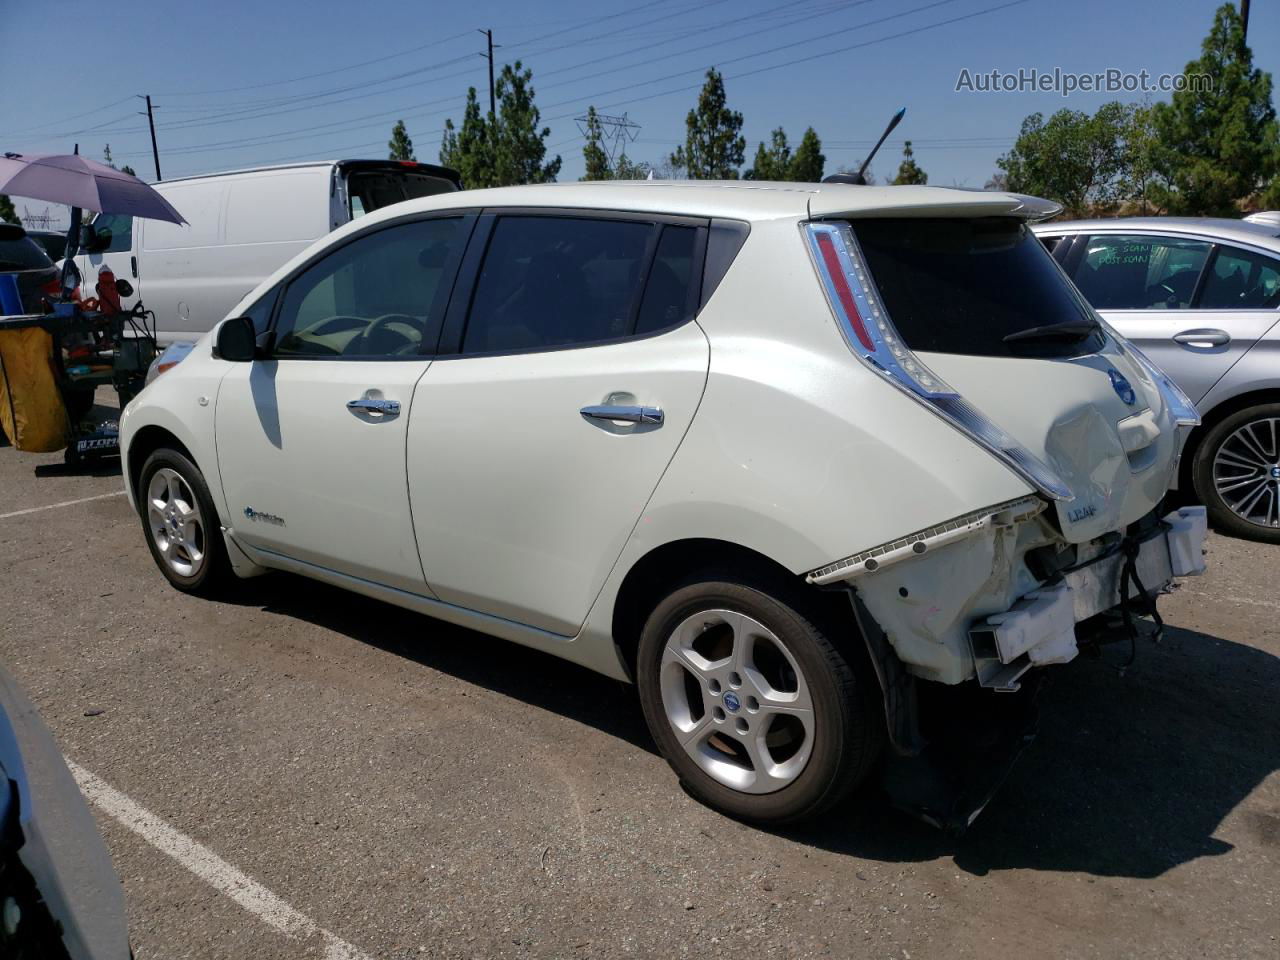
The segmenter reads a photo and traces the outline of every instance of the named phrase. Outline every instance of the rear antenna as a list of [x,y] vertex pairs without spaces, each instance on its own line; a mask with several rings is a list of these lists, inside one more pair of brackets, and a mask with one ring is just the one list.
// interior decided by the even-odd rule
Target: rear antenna
[[888,136],[902,120],[907,109],[903,107],[893,116],[881,136],[856,173],[836,173],[823,178],[822,183],[837,183],[857,185],[866,185],[865,174],[872,160]]

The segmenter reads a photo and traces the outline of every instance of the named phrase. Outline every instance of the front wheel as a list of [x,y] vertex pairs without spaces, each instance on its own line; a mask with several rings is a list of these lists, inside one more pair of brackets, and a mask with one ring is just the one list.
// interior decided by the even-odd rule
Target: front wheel
[[[785,584],[764,585],[717,578],[688,583],[660,601],[645,625],[638,648],[637,681],[647,724],[661,751],[690,793],[705,803],[732,816],[761,824],[781,824],[813,817],[839,802],[864,778],[880,751],[883,739],[879,692],[864,674],[861,657],[845,658],[824,631],[805,615],[805,600]],[[855,629],[850,616],[850,637],[856,643]]]
[[1216,528],[1239,537],[1280,544],[1280,403],[1269,403],[1247,408],[1230,415],[1212,428],[1197,449],[1193,463],[1194,486]]
[[142,522],[150,551],[158,567],[173,586],[184,592],[202,595],[213,595],[228,579],[230,568],[216,512],[202,474],[186,455],[174,449],[162,448],[152,453],[143,464],[136,492]]

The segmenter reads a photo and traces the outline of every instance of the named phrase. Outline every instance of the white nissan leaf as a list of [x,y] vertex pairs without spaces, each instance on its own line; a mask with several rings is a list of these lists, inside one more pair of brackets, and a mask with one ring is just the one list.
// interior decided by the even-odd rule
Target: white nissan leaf
[[178,590],[205,594],[268,570],[286,570],[536,648],[634,684],[656,743],[690,793],[730,815],[763,824],[798,820],[829,808],[861,783],[878,778],[895,802],[947,827],[968,824],[1027,738],[1030,694],[1045,669],[1116,638],[1123,658],[1173,578],[1202,571],[1203,509],[1161,510],[1185,432],[1198,418],[1186,396],[1090,309],[1027,227],[1057,208],[1027,196],[922,187],[647,181],[522,187],[443,194],[390,206],[327,235],[259,286],[184,361],[134,399],[120,420],[126,482],[159,569]]

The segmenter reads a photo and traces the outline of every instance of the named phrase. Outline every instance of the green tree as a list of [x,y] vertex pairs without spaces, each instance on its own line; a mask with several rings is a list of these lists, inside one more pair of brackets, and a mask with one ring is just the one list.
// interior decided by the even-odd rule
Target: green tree
[[136,172],[130,165],[126,164],[121,167],[121,172],[122,172],[131,176],[137,176]]
[[[1159,205],[1172,214],[1233,216],[1239,213],[1239,202],[1263,189],[1276,176],[1280,145],[1270,74],[1254,68],[1239,14],[1233,4],[1223,4],[1215,13],[1213,25],[1203,43],[1201,57],[1186,64],[1187,87],[1174,93],[1169,104],[1157,103],[1152,109],[1158,144],[1155,165],[1162,179],[1152,186],[1151,194]],[[1199,89],[1194,82],[1199,78],[1208,78],[1210,89]]]
[[741,135],[743,120],[742,114],[727,108],[723,77],[712,67],[708,72],[695,109],[689,111],[686,120],[686,144],[677,148],[670,158],[671,167],[684,170],[690,179],[738,179],[738,168],[744,161],[745,140]]
[[792,181],[815,183],[822,181],[826,157],[822,154],[821,141],[812,127],[808,127],[790,160],[787,179]]
[[928,183],[928,177],[926,173],[916,162],[910,139],[904,142],[903,158],[896,175],[892,183],[896,185],[923,185]]
[[496,84],[498,116],[490,119],[494,148],[494,177],[496,185],[506,185],[554,182],[563,162],[558,155],[552,160],[546,161],[546,140],[550,133],[550,127],[539,127],[540,113],[534,102],[535,91],[532,85],[532,71],[517,61],[512,65],[504,65]]
[[410,161],[416,160],[413,149],[412,141],[409,136],[403,120],[399,120],[393,127],[391,138],[388,144],[389,150],[389,158],[393,160]]
[[481,114],[475,86],[468,90],[461,130],[455,129],[452,119],[446,120],[440,155],[441,164],[459,171],[464,187],[473,188],[491,187],[496,184],[493,146],[489,123]]
[[1070,217],[1082,217],[1095,210],[1111,208],[1124,199],[1124,177],[1129,161],[1126,138],[1131,126],[1133,107],[1116,102],[1103,104],[1094,116],[1063,108],[1046,120],[1041,113],[1035,113],[1024,119],[1019,135],[1012,149],[998,159],[997,166],[1005,173],[1007,190],[1044,197],[1061,203]]
[[602,145],[603,133],[600,121],[594,106],[589,106],[586,117],[586,139],[583,150],[585,173],[581,179],[585,181],[605,180],[612,178],[607,155]]
[[759,143],[752,166],[743,173],[743,179],[766,181],[783,181],[789,179],[792,152],[783,127],[778,127],[772,131],[768,148],[763,142]]
[[111,149],[109,143],[104,146],[104,151],[103,162],[108,166],[115,169],[115,163],[114,165]]
[[0,223],[5,223],[18,224],[20,222],[13,204],[9,197],[5,195],[0,195]]

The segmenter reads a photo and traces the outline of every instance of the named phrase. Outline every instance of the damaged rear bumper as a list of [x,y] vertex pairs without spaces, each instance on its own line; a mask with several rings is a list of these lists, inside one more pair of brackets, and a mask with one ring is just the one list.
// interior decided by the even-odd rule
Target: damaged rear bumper
[[1121,533],[1112,533],[1085,544],[1067,544],[1042,513],[1043,501],[1030,497],[988,508],[811,572],[809,582],[851,587],[907,671],[918,678],[953,685],[976,677],[981,685],[1000,690],[1016,690],[1019,678],[1034,666],[1068,662],[1077,655],[1076,624],[1121,605],[1125,566],[1137,577],[1127,585],[1129,594],[1152,596],[1166,589],[1175,577],[1199,574],[1204,569],[1203,546],[1207,525],[1203,507],[1186,507],[1159,519],[1153,514]]
[[1006,612],[989,615],[969,627],[968,636],[975,674],[981,686],[1007,692],[1018,690],[1021,677],[1034,666],[1069,662],[1078,654],[1075,625],[1120,606],[1136,593],[1126,594],[1123,574],[1126,564],[1132,564],[1130,590],[1153,597],[1169,587],[1175,577],[1197,575],[1204,571],[1203,547],[1207,526],[1204,507],[1188,507],[1170,514],[1141,535],[1115,543],[1087,561],[1057,572],[1057,580],[1025,595]]

